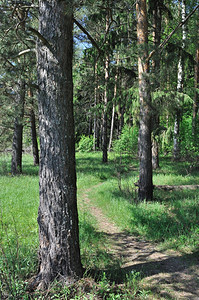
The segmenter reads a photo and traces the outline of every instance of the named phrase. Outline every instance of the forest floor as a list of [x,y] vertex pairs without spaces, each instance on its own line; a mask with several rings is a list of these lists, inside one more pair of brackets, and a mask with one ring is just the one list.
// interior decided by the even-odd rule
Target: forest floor
[[109,244],[111,249],[107,249],[107,251],[112,251],[114,256],[122,262],[121,271],[128,273],[131,272],[140,272],[142,277],[141,284],[144,289],[148,289],[152,292],[152,296],[149,296],[148,299],[188,299],[199,300],[199,259],[193,254],[183,254],[173,250],[164,251],[158,250],[158,244],[145,240],[122,231],[102,213],[101,209],[93,204],[89,194],[97,186],[93,186],[85,191],[83,195],[83,207],[93,215],[97,222],[98,231],[102,232],[106,234],[110,243]]

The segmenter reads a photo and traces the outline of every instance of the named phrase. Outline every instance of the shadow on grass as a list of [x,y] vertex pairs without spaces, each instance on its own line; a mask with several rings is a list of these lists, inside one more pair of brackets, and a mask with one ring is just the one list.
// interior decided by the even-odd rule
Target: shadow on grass
[[[91,274],[91,272],[95,278],[100,271],[98,270],[111,269],[119,269],[119,262],[118,260],[109,249],[109,243],[107,235],[103,232],[96,230],[94,226],[91,224],[89,219],[87,220],[80,214],[79,225],[79,231],[80,243],[82,263],[84,264],[85,272]],[[85,217],[88,218],[88,216]]]
[[165,257],[164,254],[156,259],[151,259],[152,252],[147,254],[144,258],[145,262],[138,262],[123,268],[122,267],[122,272],[126,273],[137,272],[141,273],[141,279],[146,278],[152,292],[160,295],[161,294],[168,299],[173,299],[175,298],[171,295],[178,295],[175,299],[181,299],[180,297],[183,295],[189,299],[198,299],[199,295],[199,282],[198,278],[199,274],[199,251],[193,252],[195,253],[180,256],[176,255],[169,256]]
[[[174,252],[170,254],[156,250],[156,245],[137,237],[132,236],[122,231],[121,233],[107,234],[107,237],[115,243],[116,247],[116,256],[121,258],[118,260],[118,264],[112,264],[103,269],[94,269],[90,270],[91,276],[101,281],[105,272],[107,278],[110,282],[114,282],[118,284],[124,283],[130,280],[132,281],[138,278],[138,282],[142,279],[146,279],[152,292],[165,297],[168,299],[174,299],[172,295],[176,293],[181,293],[187,295],[191,292],[193,299],[198,299],[199,293],[198,277],[199,273],[199,250],[198,250],[191,254],[181,255]],[[123,265],[121,268],[121,262]]]

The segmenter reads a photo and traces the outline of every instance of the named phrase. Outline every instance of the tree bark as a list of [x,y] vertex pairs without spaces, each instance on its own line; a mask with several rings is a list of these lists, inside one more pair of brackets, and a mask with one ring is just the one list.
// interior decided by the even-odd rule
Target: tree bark
[[153,197],[152,169],[151,137],[151,106],[150,108],[151,100],[149,80],[149,67],[147,58],[148,56],[148,30],[147,17],[146,0],[138,0],[136,4],[137,20],[137,32],[139,52],[138,61],[139,85],[140,111],[140,117],[139,140],[139,158],[140,162],[139,173],[139,185],[138,196],[140,200],[151,200]]
[[16,104],[15,113],[16,115],[14,123],[13,143],[12,148],[12,150],[11,171],[12,175],[16,175],[22,173],[22,152],[23,132],[23,121],[24,113],[25,93],[25,82],[24,80],[20,78],[18,82],[18,84],[16,96],[16,101],[15,106]]
[[73,55],[73,41],[72,30],[73,24],[72,17],[72,4],[67,1],[57,1],[39,0],[39,32],[48,42],[51,46],[50,49],[40,41],[38,43],[38,74],[39,96],[39,118],[40,140],[40,201],[38,214],[39,236],[39,256],[40,260],[39,273],[36,279],[36,283],[39,289],[45,289],[54,279],[69,283],[82,275],[82,268],[80,258],[78,219],[76,193],[75,147],[74,132],[73,105],[72,59]]

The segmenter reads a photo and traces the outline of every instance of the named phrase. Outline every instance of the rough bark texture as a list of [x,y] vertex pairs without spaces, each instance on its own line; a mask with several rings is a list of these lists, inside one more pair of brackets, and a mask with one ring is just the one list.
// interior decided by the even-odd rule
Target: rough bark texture
[[22,151],[23,131],[23,119],[24,113],[25,93],[25,81],[21,79],[19,79],[18,84],[16,96],[16,101],[15,105],[16,105],[15,113],[16,115],[14,123],[13,143],[12,148],[12,150],[11,171],[12,175],[16,175],[22,173]]
[[41,34],[48,42],[51,46],[51,50],[41,43],[41,40],[38,44],[38,73],[39,97],[40,152],[40,202],[38,214],[39,234],[39,256],[40,260],[39,273],[37,277],[38,288],[42,289],[47,287],[52,280],[57,279],[69,283],[82,275],[82,268],[80,258],[76,188],[75,153],[74,131],[73,108],[72,58],[73,39],[72,36],[72,10],[67,1],[57,1],[39,0],[39,6],[40,14],[39,18],[40,22],[39,30]]
[[151,110],[150,106],[151,102],[150,89],[148,77],[149,67],[147,59],[148,53],[147,47],[148,41],[148,36],[147,29],[148,31],[147,19],[146,0],[138,0],[136,4],[137,20],[137,32],[139,51],[138,63],[139,81],[139,87],[140,109],[140,117],[139,140],[139,158],[140,162],[139,177],[139,187],[138,196],[140,200],[149,200],[153,198],[152,170],[152,164],[151,141]]

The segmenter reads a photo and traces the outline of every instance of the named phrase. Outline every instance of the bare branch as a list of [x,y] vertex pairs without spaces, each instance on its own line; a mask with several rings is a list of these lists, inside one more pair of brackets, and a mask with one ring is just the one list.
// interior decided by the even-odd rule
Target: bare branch
[[12,67],[15,68],[15,67],[5,56],[1,53],[0,52],[1,57]]
[[96,47],[96,48],[99,52],[100,53],[101,53],[101,49],[99,47],[97,43],[88,32],[74,17],[73,19],[74,23],[86,34],[89,40],[90,40],[94,47]]
[[35,52],[36,54],[36,49],[34,48],[30,49],[27,49],[20,52],[14,57],[12,58],[14,59],[26,54],[31,52]]
[[33,33],[38,37],[40,41],[42,41],[44,45],[48,48],[49,48],[49,50],[53,52],[53,50],[51,46],[47,40],[46,40],[44,36],[43,36],[35,29],[31,27],[28,27],[28,31],[29,30]]
[[166,38],[158,47],[158,48],[150,52],[150,53],[147,59],[148,61],[154,54],[154,53],[160,50],[162,51],[164,47],[168,42],[170,39],[179,28],[183,26],[194,13],[199,7],[199,3],[189,14],[185,19],[185,20],[179,23],[174,29]]

